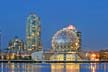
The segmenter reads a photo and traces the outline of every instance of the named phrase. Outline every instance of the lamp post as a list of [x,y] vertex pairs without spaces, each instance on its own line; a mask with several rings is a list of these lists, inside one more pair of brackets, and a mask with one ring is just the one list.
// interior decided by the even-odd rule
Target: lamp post
[[0,53],[1,51],[1,29],[0,31]]
[[2,59],[1,48],[1,30],[0,33],[0,59]]
[[66,48],[68,47],[65,46],[63,51],[64,55],[64,72],[66,72]]
[[2,33],[0,29],[0,54],[1,52],[0,56],[2,60],[3,58],[3,56],[1,48],[1,33]]

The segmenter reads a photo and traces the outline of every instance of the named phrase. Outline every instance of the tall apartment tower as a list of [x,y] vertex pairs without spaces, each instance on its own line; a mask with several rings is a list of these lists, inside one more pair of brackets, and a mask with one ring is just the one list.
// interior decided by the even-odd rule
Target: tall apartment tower
[[37,15],[33,13],[34,14],[30,14],[27,18],[26,32],[26,48],[28,52],[41,51],[42,50],[41,39],[41,30],[40,23],[40,19]]

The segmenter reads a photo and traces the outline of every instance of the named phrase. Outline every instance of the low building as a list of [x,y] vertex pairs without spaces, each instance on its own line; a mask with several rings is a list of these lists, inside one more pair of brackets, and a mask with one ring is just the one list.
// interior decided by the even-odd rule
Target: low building
[[32,60],[37,61],[41,60],[42,62],[43,58],[43,51],[36,51],[38,52],[34,52],[31,54]]
[[100,61],[100,53],[97,51],[89,51],[88,53],[87,51],[87,56],[88,60],[93,61]]
[[100,59],[103,60],[108,60],[108,49],[104,49],[106,50],[100,50]]

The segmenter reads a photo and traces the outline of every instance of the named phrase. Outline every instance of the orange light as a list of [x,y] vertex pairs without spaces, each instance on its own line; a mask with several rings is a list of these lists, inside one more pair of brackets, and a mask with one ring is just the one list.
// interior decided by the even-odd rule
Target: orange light
[[92,54],[91,57],[95,58],[96,56],[96,54]]
[[97,56],[94,52],[92,55],[91,53],[90,60],[96,60],[96,56]]

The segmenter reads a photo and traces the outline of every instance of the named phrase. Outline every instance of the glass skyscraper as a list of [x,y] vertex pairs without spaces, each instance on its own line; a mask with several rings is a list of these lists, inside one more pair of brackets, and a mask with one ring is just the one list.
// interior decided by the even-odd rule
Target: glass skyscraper
[[42,49],[41,42],[41,32],[40,34],[41,30],[40,23],[40,18],[35,14],[34,13],[30,14],[27,18],[27,22],[26,31],[26,48],[28,52],[39,51],[43,50]]

